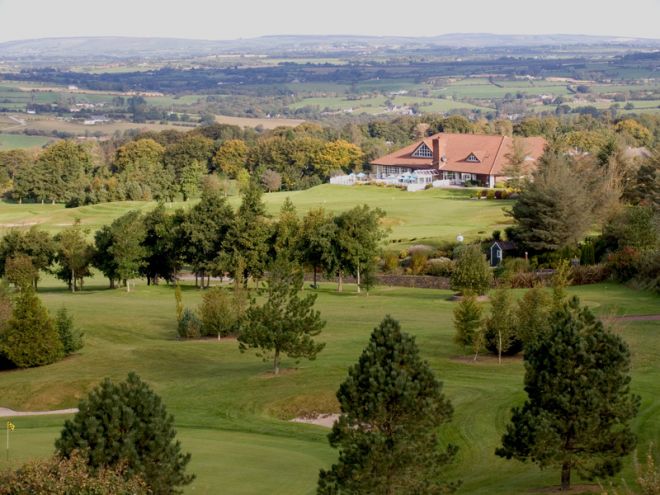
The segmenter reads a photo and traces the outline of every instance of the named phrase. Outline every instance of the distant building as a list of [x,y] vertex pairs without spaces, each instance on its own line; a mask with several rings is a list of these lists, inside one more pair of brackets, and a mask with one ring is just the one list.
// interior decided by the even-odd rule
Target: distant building
[[[427,170],[432,171],[449,184],[459,185],[469,181],[487,187],[494,187],[496,182],[506,178],[503,171],[508,164],[507,156],[513,149],[513,139],[507,136],[445,133],[438,133],[375,160],[371,162],[372,172],[379,178]],[[545,147],[546,141],[540,137],[520,138],[527,155],[526,160],[530,168],[535,166]]]

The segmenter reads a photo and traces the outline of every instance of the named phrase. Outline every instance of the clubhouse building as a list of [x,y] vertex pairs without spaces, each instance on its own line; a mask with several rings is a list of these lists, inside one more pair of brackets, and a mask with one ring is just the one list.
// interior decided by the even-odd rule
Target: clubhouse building
[[[513,150],[513,139],[507,136],[470,134],[438,133],[375,160],[371,162],[372,175],[377,179],[385,179],[410,175],[432,175],[434,184],[443,185],[461,185],[468,182],[486,187],[494,187],[496,182],[506,179],[503,171],[509,163],[509,156]],[[546,140],[540,137],[519,138],[526,155],[525,161],[529,166],[524,168],[533,168],[544,150]]]

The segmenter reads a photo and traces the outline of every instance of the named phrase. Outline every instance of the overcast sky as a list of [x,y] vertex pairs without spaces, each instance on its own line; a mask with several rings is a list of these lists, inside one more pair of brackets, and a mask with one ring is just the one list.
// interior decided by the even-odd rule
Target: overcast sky
[[428,36],[446,33],[469,32],[508,34],[592,34],[660,38],[660,0],[440,0],[430,1],[376,0],[121,0],[0,0],[0,41],[48,37],[81,36],[147,36],[210,39],[232,39],[274,34],[343,34]]

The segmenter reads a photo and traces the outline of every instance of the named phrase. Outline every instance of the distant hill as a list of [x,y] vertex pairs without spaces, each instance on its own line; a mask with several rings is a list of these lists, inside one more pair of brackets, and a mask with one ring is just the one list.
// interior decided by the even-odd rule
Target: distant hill
[[340,52],[345,53],[404,48],[413,49],[440,47],[457,48],[520,47],[578,45],[616,45],[634,48],[647,48],[660,49],[660,39],[577,35],[502,35],[482,33],[463,34],[457,33],[428,37],[402,37],[299,35],[283,35],[234,40],[202,40],[167,38],[107,37],[80,37],[21,40],[0,43],[0,59],[65,59],[88,58],[115,59],[138,58],[176,58],[186,56],[201,56],[217,54],[284,53]]

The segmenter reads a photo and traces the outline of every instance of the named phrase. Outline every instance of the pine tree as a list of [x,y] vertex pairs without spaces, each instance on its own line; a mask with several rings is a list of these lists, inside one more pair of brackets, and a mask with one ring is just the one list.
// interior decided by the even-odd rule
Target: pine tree
[[438,427],[451,419],[453,408],[442,392],[442,384],[435,377],[428,364],[421,359],[414,338],[401,331],[399,323],[388,316],[373,331],[368,344],[356,364],[349,369],[348,377],[340,386],[337,395],[342,411],[329,436],[330,446],[339,449],[339,461],[328,470],[321,470],[317,494],[381,494],[386,495],[439,494],[450,493],[457,487],[457,483],[448,483],[443,478],[442,468],[455,456],[457,448],[450,445],[444,450],[439,449]]
[[270,268],[267,279],[266,302],[260,306],[253,302],[247,312],[246,321],[238,337],[239,348],[242,352],[254,348],[259,350],[257,354],[265,360],[272,357],[274,373],[279,374],[281,355],[285,354],[292,358],[301,358],[314,359],[323,348],[325,343],[317,343],[312,339],[319,334],[325,325],[325,321],[321,320],[319,312],[313,309],[317,294],[309,294],[301,298],[299,294],[303,285],[302,269],[283,260],[278,260]]
[[94,468],[111,468],[124,463],[128,473],[140,476],[148,485],[154,494],[169,494],[182,493],[178,488],[192,482],[195,476],[186,474],[185,470],[191,456],[181,452],[180,442],[175,440],[174,418],[168,414],[159,396],[134,373],[130,373],[126,381],[116,384],[107,379],[89,393],[88,398],[80,402],[79,411],[72,420],[66,421],[60,437],[56,442],[56,448],[59,454],[67,458],[75,450],[84,455],[88,464]]
[[20,293],[16,299],[12,316],[7,323],[5,329],[0,335],[0,350],[10,361],[20,368],[39,366],[50,364],[62,358],[64,353],[63,346],[53,322],[49,316],[47,309],[43,306],[33,289],[27,288]]
[[472,294],[466,294],[453,311],[455,332],[454,338],[454,342],[465,348],[474,346],[476,342],[476,338],[482,324],[482,308],[478,305],[476,297]]
[[67,356],[79,350],[83,347],[83,334],[79,330],[75,328],[73,318],[63,306],[57,313],[54,323],[58,333],[60,340],[62,343],[64,355]]
[[556,250],[581,240],[593,222],[594,200],[587,189],[585,183],[567,157],[563,155],[547,154],[541,160],[532,180],[525,182],[519,198],[508,214],[513,217],[517,224],[513,232],[514,237],[527,249],[534,251]]
[[586,307],[580,307],[578,298],[572,298],[551,316],[550,329],[528,344],[525,350],[525,389],[527,399],[523,406],[513,408],[511,421],[502,439],[502,447],[497,449],[496,454],[507,459],[532,460],[542,468],[556,466],[561,468],[561,490],[569,490],[572,469],[587,479],[613,475],[621,469],[621,459],[634,448],[636,441],[629,424],[639,409],[640,399],[630,392],[630,355],[628,347],[620,337],[607,330]]
[[281,207],[278,220],[274,229],[272,243],[272,258],[276,257],[285,258],[290,261],[294,262],[301,258],[299,250],[301,233],[301,223],[298,218],[296,209],[288,196]]
[[492,272],[479,246],[477,245],[460,246],[457,253],[457,258],[451,278],[451,289],[462,292],[472,292],[481,295],[485,294],[492,284]]

